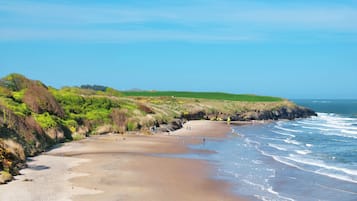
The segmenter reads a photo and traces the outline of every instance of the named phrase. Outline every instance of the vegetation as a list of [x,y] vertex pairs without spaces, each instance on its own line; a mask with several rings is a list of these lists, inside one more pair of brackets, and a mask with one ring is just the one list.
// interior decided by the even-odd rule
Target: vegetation
[[55,117],[50,115],[47,111],[46,113],[40,114],[35,114],[35,113],[33,114],[35,119],[43,129],[47,129],[56,127],[58,124]]
[[[141,131],[145,133],[150,133],[150,127],[173,123],[175,119],[192,119],[233,120],[241,119],[246,120],[263,118],[259,115],[267,115],[262,117],[270,119],[279,117],[273,116],[280,111],[286,112],[288,107],[290,112],[297,108],[295,104],[280,98],[264,96],[229,94],[225,93],[158,91],[121,92],[112,88],[98,85],[83,85],[79,87],[66,87],[59,89],[49,87],[38,81],[31,80],[19,74],[12,74],[0,80],[0,167],[1,175],[16,174],[25,162],[25,157],[34,155],[43,151],[58,142],[82,139],[89,135],[110,132],[123,133],[127,131]],[[292,118],[296,116],[288,116]]]
[[85,89],[90,89],[96,91],[101,91],[105,92],[108,87],[100,85],[90,85],[86,84],[88,85],[81,85],[80,88]]
[[258,102],[271,102],[282,101],[283,99],[275,97],[265,96],[250,95],[242,94],[234,94],[215,92],[190,92],[170,91],[127,91],[122,93],[127,96],[133,96],[154,97],[173,97],[192,98],[203,99],[222,100],[237,101]]
[[5,171],[0,171],[0,184],[5,183],[12,180],[13,177],[12,176],[9,172]]

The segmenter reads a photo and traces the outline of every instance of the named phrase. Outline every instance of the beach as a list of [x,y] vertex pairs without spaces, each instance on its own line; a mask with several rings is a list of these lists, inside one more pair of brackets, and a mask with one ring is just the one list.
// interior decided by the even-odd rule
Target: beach
[[148,136],[139,133],[122,135],[114,134],[95,136],[79,141],[66,143],[59,147],[29,160],[29,168],[21,171],[22,175],[16,177],[15,181],[0,186],[1,200],[15,201],[30,200],[72,200],[76,201],[107,200],[215,200],[243,200],[232,193],[230,185],[226,182],[214,179],[215,167],[205,161],[201,160],[172,157],[168,154],[208,153],[213,151],[189,149],[187,145],[204,143],[210,139],[224,139],[231,130],[229,126],[223,122],[201,121],[189,121],[182,129],[169,133],[160,133]]

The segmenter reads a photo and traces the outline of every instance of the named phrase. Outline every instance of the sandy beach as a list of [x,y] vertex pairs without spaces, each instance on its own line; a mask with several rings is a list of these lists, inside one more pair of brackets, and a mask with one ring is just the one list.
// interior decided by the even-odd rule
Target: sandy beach
[[81,141],[67,143],[59,147],[30,160],[28,168],[21,171],[22,175],[16,177],[16,181],[0,186],[1,200],[13,201],[42,200],[62,200],[87,201],[104,200],[108,201],[115,200],[224,200],[243,200],[230,192],[230,184],[212,178],[215,169],[205,161],[160,156],[156,154],[178,154],[194,152],[187,147],[187,145],[196,143],[204,143],[203,138],[207,140],[212,138],[223,139],[231,129],[224,122],[196,121],[190,121],[181,129],[169,134],[156,134],[151,136],[141,135],[117,135],[111,134],[91,137]]

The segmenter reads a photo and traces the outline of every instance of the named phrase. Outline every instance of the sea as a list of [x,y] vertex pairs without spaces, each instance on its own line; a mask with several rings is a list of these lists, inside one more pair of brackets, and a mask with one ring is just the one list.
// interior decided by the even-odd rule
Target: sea
[[290,121],[285,120],[268,123],[242,126],[232,126],[232,132],[226,140],[208,140],[203,144],[192,146],[192,149],[206,149],[213,150],[215,154],[201,154],[193,155],[189,157],[207,160],[213,163],[216,168],[215,178],[225,180],[231,183],[233,192],[248,200],[269,201],[357,201],[357,100],[292,100],[297,104],[308,107],[316,111],[319,116],[303,119],[298,119]]

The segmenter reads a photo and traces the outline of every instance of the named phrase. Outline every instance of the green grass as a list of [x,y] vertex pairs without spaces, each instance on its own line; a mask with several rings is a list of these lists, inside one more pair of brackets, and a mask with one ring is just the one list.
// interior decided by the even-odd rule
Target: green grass
[[258,102],[273,102],[282,101],[283,99],[277,97],[263,96],[252,95],[240,94],[234,94],[215,92],[190,92],[170,91],[125,91],[127,92],[122,92],[124,95],[129,96],[155,97],[170,97],[175,96],[173,97],[190,98],[205,99],[222,100],[237,101]]

